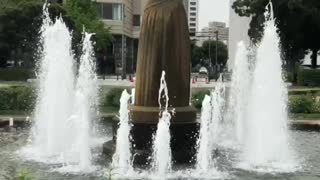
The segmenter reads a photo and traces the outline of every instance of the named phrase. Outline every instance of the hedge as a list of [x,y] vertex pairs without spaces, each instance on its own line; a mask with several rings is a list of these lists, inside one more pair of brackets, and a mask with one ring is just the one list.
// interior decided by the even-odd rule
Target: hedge
[[319,102],[316,102],[316,100],[314,96],[308,95],[296,95],[292,96],[289,96],[289,111],[292,113],[319,113],[320,111],[320,106]]
[[0,110],[3,111],[32,111],[34,108],[35,103],[36,99],[36,94],[34,90],[34,88],[27,86],[12,86],[14,87],[0,88]]
[[34,78],[34,71],[26,69],[20,68],[0,68],[0,81],[26,81],[27,79]]
[[202,108],[202,102],[204,99],[205,95],[210,95],[210,91],[208,90],[201,90],[203,91],[199,91],[192,94],[192,96],[191,100],[192,104],[195,108],[200,109]]
[[310,86],[314,87],[316,86],[320,86],[320,69],[308,69],[301,67],[300,66],[298,73],[298,84],[302,86]]
[[[110,89],[106,94],[102,94],[100,98],[103,98],[101,99],[100,100],[100,106],[105,106],[120,107],[120,101],[121,95],[124,89],[122,88],[112,88],[114,89]],[[127,89],[128,93],[131,93],[131,90]]]

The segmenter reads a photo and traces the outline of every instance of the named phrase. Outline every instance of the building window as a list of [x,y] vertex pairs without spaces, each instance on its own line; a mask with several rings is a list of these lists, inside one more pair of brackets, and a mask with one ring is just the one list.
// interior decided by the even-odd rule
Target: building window
[[141,24],[141,16],[139,15],[133,15],[133,26],[140,26]]
[[193,12],[189,14],[192,16],[196,16],[196,13]]
[[190,18],[190,21],[196,21],[196,18]]
[[190,2],[191,5],[196,5],[196,2]]
[[190,28],[189,31],[192,32],[196,32],[196,29],[194,28]]
[[122,4],[118,3],[97,3],[97,7],[98,13],[102,19],[112,20],[116,20],[121,21],[123,16]]
[[195,7],[190,7],[190,10],[195,11],[198,9]]
[[197,25],[194,23],[190,23],[190,26],[195,27]]

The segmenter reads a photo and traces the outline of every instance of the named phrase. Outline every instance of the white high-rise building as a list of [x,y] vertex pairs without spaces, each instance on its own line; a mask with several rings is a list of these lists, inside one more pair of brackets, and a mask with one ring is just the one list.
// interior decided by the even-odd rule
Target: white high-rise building
[[191,34],[195,34],[198,30],[199,14],[199,0],[186,0],[184,1],[188,1],[188,5],[187,10],[189,27],[189,31]]
[[250,39],[248,35],[249,24],[250,24],[251,19],[247,17],[241,17],[235,13],[236,12],[232,9],[232,5],[235,0],[230,0],[230,6],[229,25],[230,23],[229,32],[229,70],[233,69],[237,47],[238,42],[243,41],[245,42],[248,47],[251,43],[250,44]]

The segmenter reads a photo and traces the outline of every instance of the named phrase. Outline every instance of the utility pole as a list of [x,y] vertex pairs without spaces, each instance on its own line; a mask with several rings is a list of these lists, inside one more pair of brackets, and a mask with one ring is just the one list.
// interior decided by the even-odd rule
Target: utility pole
[[121,42],[122,40],[121,45],[121,56],[122,66],[122,70],[121,75],[122,73],[122,79],[125,79],[126,77],[125,59],[124,49],[125,37],[124,32],[125,34],[125,29],[124,31],[125,25],[125,20],[124,9],[125,11],[124,5],[124,1],[122,0],[122,7],[121,5],[122,11],[121,9],[122,16],[121,14],[122,18],[122,37]]

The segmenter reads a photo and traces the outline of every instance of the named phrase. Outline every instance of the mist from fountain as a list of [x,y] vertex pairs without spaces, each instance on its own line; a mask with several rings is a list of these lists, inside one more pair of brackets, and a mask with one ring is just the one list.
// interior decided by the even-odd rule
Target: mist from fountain
[[248,103],[249,91],[252,79],[252,74],[251,74],[249,58],[248,57],[249,53],[246,46],[243,41],[239,42],[237,47],[236,58],[234,62],[235,64],[232,75],[231,87],[229,99],[228,114],[233,122],[233,129],[235,140],[239,142],[240,144],[243,143],[243,138],[245,130],[244,128],[244,124],[246,117]]
[[160,85],[158,101],[160,110],[163,110],[162,106],[161,101],[164,96],[165,101],[165,105],[164,109],[161,113],[161,116],[159,120],[156,133],[154,137],[153,147],[152,164],[152,169],[155,175],[159,177],[160,177],[170,172],[172,164],[171,148],[170,143],[171,138],[170,131],[170,125],[171,115],[169,111],[168,110],[168,105],[169,101],[168,90],[165,78],[165,72],[163,71],[162,73]]
[[[287,88],[282,75],[282,62],[279,47],[279,38],[277,34],[273,14],[272,4],[270,2],[268,11],[267,9],[264,36],[257,51],[257,60],[253,74],[253,80],[247,108],[246,118],[242,119],[243,129],[243,141],[244,143],[240,166],[241,168],[259,171],[273,171],[286,172],[295,171],[297,167],[292,149],[289,142],[287,100]],[[239,111],[241,116],[243,112]]]
[[120,100],[120,104],[119,117],[120,121],[119,123],[119,127],[117,131],[116,147],[116,151],[114,155],[113,154],[112,166],[118,170],[119,170],[119,173],[124,174],[129,174],[127,173],[133,170],[131,150],[130,134],[131,126],[129,123],[129,114],[128,105],[129,101],[134,95],[127,94],[129,93],[125,89],[122,93]]

